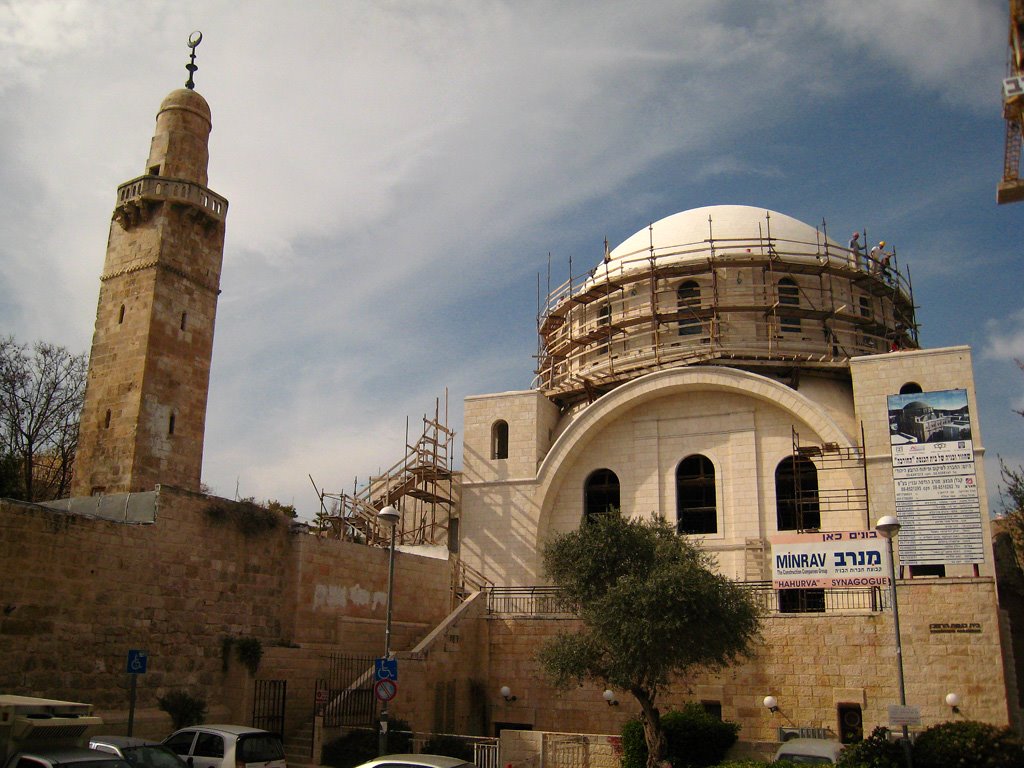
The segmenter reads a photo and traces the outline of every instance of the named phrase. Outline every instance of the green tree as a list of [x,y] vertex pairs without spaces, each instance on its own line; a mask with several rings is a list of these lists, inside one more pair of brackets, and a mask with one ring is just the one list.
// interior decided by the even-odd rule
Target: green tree
[[587,520],[578,530],[558,536],[544,547],[543,560],[547,577],[564,591],[567,599],[575,605],[582,627],[570,633],[563,633],[544,644],[538,656],[546,672],[558,685],[588,679],[629,692],[640,704],[649,768],[654,768],[666,756],[666,741],[657,704],[658,695],[669,688],[671,679],[722,668],[748,654],[759,629],[760,612],[750,592],[716,572],[714,558],[680,535],[663,519],[627,520],[613,512]]
[[[1008,464],[1000,457],[1000,466],[1001,482],[999,490],[1001,503],[999,513],[1004,519],[1005,528],[1013,543],[1017,562],[1020,569],[1024,569],[1024,466],[1015,467]],[[1024,361],[1018,360],[1017,364],[1024,372]],[[1024,417],[1024,410],[1014,411]]]
[[40,342],[29,348],[9,336],[0,338],[0,455],[17,464],[21,474],[17,486],[22,499],[33,501],[60,498],[68,494],[77,444],[79,418],[83,400],[87,370],[86,355],[74,355],[62,347]]

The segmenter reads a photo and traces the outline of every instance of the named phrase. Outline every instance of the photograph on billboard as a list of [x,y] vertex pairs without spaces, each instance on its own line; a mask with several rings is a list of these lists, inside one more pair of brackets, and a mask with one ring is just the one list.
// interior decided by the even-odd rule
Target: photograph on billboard
[[902,526],[897,539],[901,565],[924,565],[981,563],[984,559],[984,545],[971,422],[966,389],[956,389],[887,396],[887,404],[895,497],[896,515]]

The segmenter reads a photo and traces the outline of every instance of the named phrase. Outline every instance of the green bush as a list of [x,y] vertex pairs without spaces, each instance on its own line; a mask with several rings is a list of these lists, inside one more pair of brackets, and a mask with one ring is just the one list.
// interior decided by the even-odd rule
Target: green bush
[[847,745],[841,754],[837,764],[841,768],[905,768],[905,753],[902,745],[889,740],[887,728],[882,727],[876,727],[867,739]]
[[[737,724],[723,721],[709,714],[698,704],[687,704],[681,711],[668,711],[660,718],[666,739],[666,758],[674,768],[704,768],[720,763],[737,739],[739,728]],[[622,732],[622,768],[646,768],[647,750],[642,724],[637,720],[630,720],[624,726]]]
[[159,708],[170,715],[174,730],[203,723],[207,713],[207,708],[205,699],[201,697],[195,697],[182,690],[173,690],[158,699]]
[[[378,731],[374,729],[356,729],[323,745],[320,764],[337,768],[353,768],[378,756]],[[389,724],[388,745],[388,753],[409,753],[412,748],[412,738],[408,722],[392,718]]]
[[938,724],[923,731],[915,740],[913,758],[915,768],[1011,768],[1024,766],[1024,741],[1008,728],[1001,728],[988,724],[975,721],[964,720]]
[[472,763],[474,756],[472,742],[466,739],[450,735],[434,735],[425,743],[422,752],[429,754],[434,754],[447,756],[464,760]]
[[643,727],[640,721],[632,718],[623,725],[621,733],[621,745],[622,751],[621,768],[646,768],[647,751]]

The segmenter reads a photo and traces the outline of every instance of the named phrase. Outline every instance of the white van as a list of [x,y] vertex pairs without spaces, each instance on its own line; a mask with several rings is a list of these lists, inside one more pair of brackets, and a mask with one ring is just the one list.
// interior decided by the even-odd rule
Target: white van
[[827,765],[836,763],[844,747],[840,742],[828,739],[810,738],[795,738],[785,742],[776,750],[775,761],[783,760],[798,764],[822,764]]

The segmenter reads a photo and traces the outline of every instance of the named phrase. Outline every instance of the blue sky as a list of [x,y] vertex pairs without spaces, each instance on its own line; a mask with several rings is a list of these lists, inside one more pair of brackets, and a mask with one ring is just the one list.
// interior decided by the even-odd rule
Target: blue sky
[[1013,361],[1024,356],[1022,285],[1024,205],[995,206],[1004,148],[999,86],[1005,70],[1006,0],[901,0],[550,2],[444,1],[168,2],[0,0],[0,332],[88,351],[111,210],[117,185],[143,173],[157,108],[167,92],[185,84],[188,33],[203,30],[195,84],[213,108],[209,186],[230,200],[207,426],[204,479],[220,495],[280,499],[311,517],[318,505],[308,474],[329,490],[342,490],[402,456],[407,415],[414,431],[448,389],[449,423],[459,432],[466,395],[527,388],[532,380],[538,276],[546,273],[549,252],[556,281],[601,259],[606,236],[613,247],[652,221],[688,208],[733,202],[775,210],[827,229],[841,243],[857,228],[892,245],[913,279],[924,346],[972,345],[989,485],[994,488],[996,455],[1024,462],[1024,377]]

